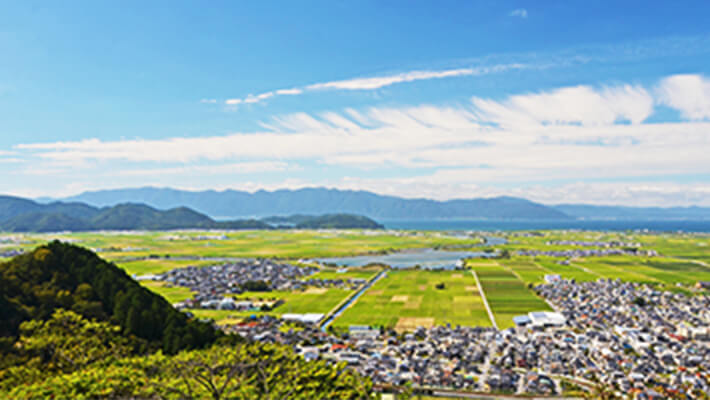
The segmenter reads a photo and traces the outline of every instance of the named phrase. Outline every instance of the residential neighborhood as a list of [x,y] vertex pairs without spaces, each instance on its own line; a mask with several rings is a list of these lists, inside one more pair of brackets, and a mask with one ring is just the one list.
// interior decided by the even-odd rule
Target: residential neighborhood
[[306,359],[320,359],[346,363],[384,387],[401,385],[410,382],[420,390],[444,388],[464,391],[529,394],[560,394],[565,386],[589,389],[600,383],[632,398],[663,399],[674,393],[709,393],[710,384],[710,298],[658,291],[649,286],[612,280],[582,283],[561,279],[538,286],[534,289],[555,308],[555,312],[534,312],[517,320],[518,327],[506,329],[442,326],[419,328],[411,332],[398,332],[388,329],[353,326],[347,332],[325,333],[315,325],[298,325],[271,317],[252,318],[226,328],[252,340],[289,344]]
[[[237,295],[248,291],[265,292],[276,290],[304,290],[310,287],[321,288],[339,288],[353,290],[358,288],[365,283],[365,279],[320,279],[311,277],[320,270],[311,266],[299,266],[277,262],[267,259],[257,259],[204,267],[189,266],[175,269],[159,275],[149,277],[154,280],[163,281],[171,285],[189,288],[195,295],[191,298],[175,306],[179,308],[198,308],[236,310],[251,310],[263,308],[264,304],[255,304],[250,301],[236,301],[229,295]],[[269,309],[275,307],[280,304],[268,304]]]

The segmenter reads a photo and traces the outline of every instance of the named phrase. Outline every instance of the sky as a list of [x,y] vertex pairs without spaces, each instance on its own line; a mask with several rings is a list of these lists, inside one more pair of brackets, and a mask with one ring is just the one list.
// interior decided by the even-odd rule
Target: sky
[[702,1],[406,1],[329,0],[325,1],[76,1],[0,1],[0,193],[31,197],[64,197],[90,190],[151,186],[198,190],[248,190],[317,187],[362,190],[410,198],[454,199],[510,195],[549,204],[572,203],[665,206],[710,205],[710,2]]

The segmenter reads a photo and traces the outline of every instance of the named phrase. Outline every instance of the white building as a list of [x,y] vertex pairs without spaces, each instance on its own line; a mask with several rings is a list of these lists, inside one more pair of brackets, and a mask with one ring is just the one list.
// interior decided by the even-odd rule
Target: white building
[[531,312],[527,315],[530,319],[530,325],[534,327],[558,327],[566,325],[566,319],[561,313],[555,312],[551,312],[541,311],[539,312]]

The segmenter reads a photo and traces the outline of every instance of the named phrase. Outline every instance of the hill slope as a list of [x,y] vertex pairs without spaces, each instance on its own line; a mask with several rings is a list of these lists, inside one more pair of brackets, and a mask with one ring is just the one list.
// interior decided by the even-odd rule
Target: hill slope
[[300,229],[384,229],[384,226],[369,218],[360,215],[342,214],[330,214],[319,216],[299,215],[284,217],[270,217],[262,219],[262,221],[278,226],[291,226]]
[[227,218],[252,217],[263,217],[275,215],[314,214],[329,214],[342,213],[363,215],[377,219],[426,219],[449,218],[528,219],[565,219],[570,218],[562,212],[543,205],[523,199],[504,197],[485,199],[438,201],[426,199],[405,199],[392,196],[385,196],[363,191],[353,191],[317,188],[295,190],[259,191],[252,193],[230,190],[220,192],[214,191],[193,192],[158,188],[141,188],[88,192],[66,200],[80,201],[99,206],[109,206],[129,201],[144,203],[157,208],[170,208],[180,206],[186,206],[214,217]]
[[141,286],[118,267],[101,259],[91,251],[72,245],[54,242],[0,264],[0,313],[3,322],[0,326],[0,337],[16,337],[21,322],[33,319],[47,320],[57,308],[69,309],[87,318],[116,322],[126,335],[134,335],[147,341],[152,345],[171,353],[186,348],[198,348],[213,342],[218,335],[210,325],[188,320],[184,314],[176,310],[164,299]]

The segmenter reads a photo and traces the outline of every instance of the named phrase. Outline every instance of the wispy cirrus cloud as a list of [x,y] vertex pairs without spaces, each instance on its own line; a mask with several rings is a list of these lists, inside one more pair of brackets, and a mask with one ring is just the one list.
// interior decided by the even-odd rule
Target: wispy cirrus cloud
[[438,79],[468,76],[478,76],[515,70],[534,68],[533,64],[511,63],[475,67],[438,70],[418,70],[395,74],[371,77],[347,79],[311,84],[299,88],[281,89],[248,96],[240,98],[231,98],[224,101],[226,106],[235,106],[243,104],[253,104],[277,96],[298,95],[308,92],[335,90],[373,90],[401,83]]
[[516,9],[510,12],[509,16],[513,17],[517,17],[522,18],[524,19],[528,17],[528,11],[524,8],[518,8],[520,9]]
[[[402,72],[313,83],[306,85],[267,91],[260,93],[214,101],[208,99],[205,103],[226,105],[228,109],[234,109],[240,105],[260,103],[265,100],[283,96],[291,96],[328,91],[358,91],[375,90],[394,85],[399,84],[439,79],[482,76],[522,70],[539,70],[551,68],[576,66],[592,62],[607,63],[628,62],[660,57],[686,57],[692,54],[704,54],[709,52],[707,45],[710,35],[674,37],[622,43],[614,45],[594,45],[580,46],[546,54],[536,53],[499,54],[476,59],[458,61],[465,67],[433,69],[418,69]],[[520,18],[528,18],[528,10],[521,8],[512,11],[509,15]]]
[[[262,131],[237,133],[224,136],[106,141],[95,139],[65,142],[22,144],[15,149],[51,162],[68,164],[89,161],[157,162],[162,163],[235,160],[250,161],[312,160],[328,165],[367,168],[387,165],[408,168],[440,168],[442,174],[452,174],[451,169],[462,169],[475,181],[498,182],[519,180],[586,178],[678,173],[710,172],[706,160],[710,147],[710,123],[690,119],[673,123],[646,123],[657,102],[652,91],[637,85],[620,85],[611,87],[575,86],[528,94],[516,95],[503,100],[472,98],[471,103],[447,107],[428,105],[398,108],[373,108],[316,114],[296,113],[274,118]],[[660,82],[674,81],[674,77],[668,77]]]

